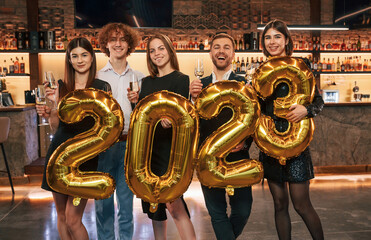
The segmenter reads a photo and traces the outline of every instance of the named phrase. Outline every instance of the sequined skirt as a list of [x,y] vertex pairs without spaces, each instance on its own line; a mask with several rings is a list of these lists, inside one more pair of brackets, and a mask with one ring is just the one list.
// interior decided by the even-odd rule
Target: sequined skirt
[[314,178],[314,173],[313,166],[309,150],[308,148],[302,152],[298,157],[293,158],[286,161],[286,165],[281,165],[277,159],[270,157],[264,153],[260,151],[259,159],[262,163],[264,168],[264,177],[269,180],[280,183],[285,182],[303,182]]

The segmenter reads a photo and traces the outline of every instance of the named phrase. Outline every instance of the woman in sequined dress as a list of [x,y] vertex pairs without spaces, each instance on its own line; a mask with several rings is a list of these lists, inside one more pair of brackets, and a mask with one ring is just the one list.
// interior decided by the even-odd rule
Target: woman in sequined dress
[[[313,239],[324,239],[322,227],[319,217],[311,203],[309,193],[309,180],[314,178],[313,167],[309,147],[297,157],[290,159],[285,165],[281,165],[277,159],[268,156],[264,153],[260,152],[259,160],[262,162],[264,169],[264,177],[267,179],[270,191],[272,195],[274,203],[276,228],[279,239],[291,239],[291,222],[288,210],[289,202],[289,193],[295,210],[301,216],[307,227]],[[273,99],[287,95],[288,91],[288,87],[282,87],[277,89],[271,97],[262,103],[261,108],[263,114],[270,116],[274,119],[276,127],[278,131],[283,131],[288,127],[288,122],[298,122],[307,117],[311,118],[315,116],[323,109],[324,102],[316,87],[314,99],[310,105],[304,106],[299,104],[291,106],[287,115],[287,120],[282,120],[273,115]],[[267,24],[263,32],[261,43],[263,47],[264,55],[268,57],[275,56],[291,56],[293,51],[293,41],[285,23],[278,20],[273,20]],[[306,63],[308,66],[308,61],[303,59]]]

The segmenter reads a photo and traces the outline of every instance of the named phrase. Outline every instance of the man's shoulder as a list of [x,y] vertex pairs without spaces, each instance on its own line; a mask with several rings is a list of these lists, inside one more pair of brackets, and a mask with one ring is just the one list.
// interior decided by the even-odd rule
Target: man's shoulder
[[232,80],[241,81],[245,82],[245,78],[242,76],[238,75],[233,72],[232,72],[229,78],[229,80]]
[[212,74],[210,75],[200,79],[202,83],[204,86],[210,84],[212,81]]

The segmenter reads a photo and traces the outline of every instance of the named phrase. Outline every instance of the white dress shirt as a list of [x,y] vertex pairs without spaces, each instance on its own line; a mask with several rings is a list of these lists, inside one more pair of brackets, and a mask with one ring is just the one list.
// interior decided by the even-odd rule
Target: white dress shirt
[[100,79],[109,83],[111,87],[113,96],[117,101],[119,103],[124,114],[124,127],[123,134],[127,134],[128,132],[130,121],[130,117],[132,110],[131,104],[127,97],[127,88],[129,88],[129,84],[134,75],[136,76],[139,82],[139,86],[141,86],[141,81],[144,76],[141,72],[131,69],[128,62],[126,68],[122,74],[115,72],[110,62],[108,62],[101,70],[97,72],[97,79]]
[[[231,69],[225,73],[222,78],[222,80],[229,80],[230,74],[232,73],[232,69]],[[214,72],[212,72],[212,83],[214,83],[218,81],[216,78],[216,76]]]

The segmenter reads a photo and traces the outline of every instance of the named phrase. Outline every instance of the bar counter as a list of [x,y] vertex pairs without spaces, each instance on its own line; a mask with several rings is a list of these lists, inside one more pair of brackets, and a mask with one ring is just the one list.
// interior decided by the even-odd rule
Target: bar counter
[[349,103],[336,103],[326,104],[323,110],[318,116],[314,118],[315,126],[314,138],[310,145],[313,163],[316,166],[339,166],[370,165],[371,155],[370,147],[371,141],[371,103],[351,102]]
[[[39,157],[39,151],[37,123],[37,115],[34,103],[33,105],[20,105],[8,107],[0,107],[0,117],[10,117],[10,129],[8,139],[4,144],[5,151],[12,177],[20,176],[24,176],[24,166],[29,164]],[[6,170],[2,154],[0,154],[0,170]],[[5,177],[7,173],[0,173],[0,177]]]

